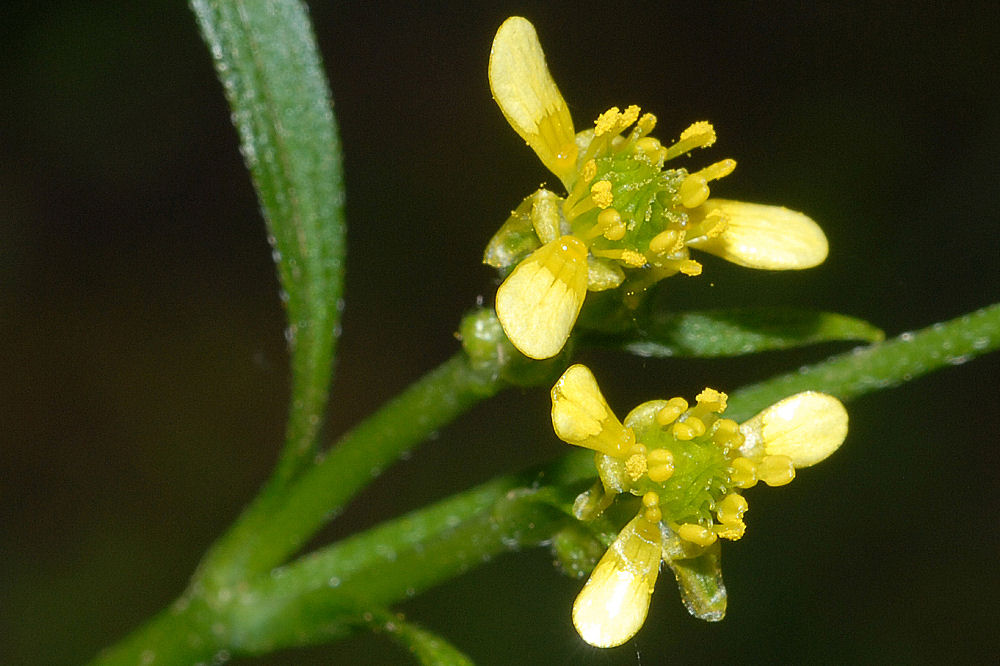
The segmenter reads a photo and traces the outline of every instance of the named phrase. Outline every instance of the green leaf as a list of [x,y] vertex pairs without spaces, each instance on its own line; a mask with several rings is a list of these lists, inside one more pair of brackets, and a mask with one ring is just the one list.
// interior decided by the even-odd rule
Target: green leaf
[[330,93],[305,5],[295,0],[250,1],[190,0],[229,103],[246,165],[251,173],[268,229],[287,311],[292,377],[291,405],[285,447],[276,478],[282,484],[312,461],[328,396],[342,304],[345,232],[340,150]]
[[637,321],[633,331],[625,334],[625,340],[617,342],[611,336],[599,339],[600,344],[620,346],[631,353],[646,357],[726,357],[795,347],[829,341],[856,340],[875,342],[884,339],[883,331],[864,321],[841,314],[784,308],[756,308],[672,313],[657,311]]

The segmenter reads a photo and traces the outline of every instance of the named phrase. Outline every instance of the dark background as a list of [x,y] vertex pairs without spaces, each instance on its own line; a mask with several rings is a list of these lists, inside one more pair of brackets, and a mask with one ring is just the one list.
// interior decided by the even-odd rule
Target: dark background
[[[703,277],[666,281],[672,308],[788,304],[840,311],[871,320],[893,336],[998,301],[998,11],[996,3],[598,3],[498,3],[370,4],[312,3],[317,33],[331,83],[345,151],[349,230],[347,302],[328,429],[329,440],[457,349],[453,334],[463,312],[494,293],[496,277],[478,262],[485,243],[513,206],[550,176],[504,121],[490,97],[485,68],[493,32],[507,15],[524,14],[535,23],[557,80],[581,128],[609,106],[636,103],[659,115],[657,135],[667,142],[694,120],[711,119],[720,141],[694,164],[733,156],[740,167],[714,189],[719,195],[803,209],[824,225],[831,255],[823,267],[796,274],[753,273],[706,257]],[[184,3],[159,2],[21,3],[5,10],[0,88],[0,438],[3,567],[0,571],[0,662],[68,665],[85,660],[177,596],[202,553],[265,480],[281,441],[288,384],[281,308],[265,232],[211,64]],[[665,571],[645,627],[635,640],[613,652],[588,649],[575,635],[568,613],[581,583],[560,576],[543,550],[507,556],[400,606],[409,617],[444,635],[481,663],[938,662],[992,662],[999,651],[997,355],[850,403],[851,432],[841,452],[785,489],[750,491],[749,536],[724,548],[729,614],[719,625],[688,617]],[[316,543],[324,543],[506,471],[554,458],[566,449],[548,429],[546,391],[513,391],[473,411],[383,476]],[[756,381],[850,347],[827,347],[718,361],[645,361],[598,354],[586,356],[619,414],[643,400]],[[254,660],[258,664],[396,662],[404,655],[380,637],[362,636],[340,644]]]

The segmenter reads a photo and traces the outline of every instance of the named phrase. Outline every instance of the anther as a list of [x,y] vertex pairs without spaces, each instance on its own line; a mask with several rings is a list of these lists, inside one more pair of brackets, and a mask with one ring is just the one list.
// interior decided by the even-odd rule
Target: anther
[[754,486],[757,482],[757,467],[753,461],[743,456],[735,458],[730,464],[729,475],[729,480],[732,485],[736,487],[745,489]]
[[596,138],[613,131],[617,130],[619,121],[621,114],[618,107],[613,107],[600,115],[595,122],[594,138]]
[[730,493],[720,502],[716,511],[719,521],[724,524],[737,523],[742,522],[743,515],[748,508],[748,504],[745,498],[736,493]]
[[612,187],[611,182],[606,180],[601,180],[593,184],[590,189],[591,198],[596,206],[602,209],[609,207],[613,203]]
[[790,457],[782,455],[764,456],[757,466],[757,474],[758,478],[770,486],[779,486],[787,484],[795,478],[795,471],[792,459]]
[[683,248],[683,242],[685,235],[685,230],[668,229],[659,233],[650,240],[649,247],[650,251],[656,254],[672,254]]
[[598,224],[603,230],[603,235],[609,240],[616,241],[622,239],[626,232],[626,227],[619,212],[613,208],[607,208],[598,215]]
[[679,271],[683,274],[689,276],[699,276],[702,272],[702,265],[695,260],[687,259],[680,262]]
[[684,422],[678,422],[673,425],[672,433],[675,438],[682,441],[687,441],[700,436],[705,433],[705,426],[702,420],[693,416],[689,416]]
[[727,394],[707,387],[695,397],[699,406],[710,411],[713,411],[721,414],[727,407]]
[[688,402],[683,398],[679,397],[675,397],[667,401],[667,404],[656,413],[656,422],[661,426],[666,426],[672,423],[682,414],[688,409]]
[[697,545],[704,546],[708,546],[714,543],[717,539],[716,533],[712,530],[697,524],[686,523],[681,525],[677,530],[678,536]]
[[647,454],[647,476],[653,481],[657,483],[661,483],[667,480],[673,475],[674,469],[674,460],[672,452],[667,449],[655,449]]
[[706,121],[700,121],[693,124],[682,133],[679,141],[671,146],[667,149],[665,159],[668,160],[688,152],[696,148],[702,148],[710,146],[715,142],[716,138],[713,126]]

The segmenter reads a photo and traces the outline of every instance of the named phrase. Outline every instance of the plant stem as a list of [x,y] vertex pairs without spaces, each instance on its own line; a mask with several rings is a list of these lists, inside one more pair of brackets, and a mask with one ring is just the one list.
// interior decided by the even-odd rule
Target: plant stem
[[797,371],[741,388],[731,396],[727,417],[743,420],[783,398],[798,392],[808,390],[824,391],[846,401],[874,391],[893,387],[949,365],[957,365],[1000,347],[1000,304],[994,304],[948,321],[937,323],[915,332],[904,333],[888,341],[858,348]]
[[302,546],[321,526],[334,517],[355,494],[374,479],[382,469],[476,403],[495,394],[503,383],[495,369],[472,368],[465,353],[459,353],[413,384],[340,439],[323,458],[283,489],[270,487],[252,503],[234,525],[209,552],[201,565],[197,580],[210,588],[223,588],[256,573],[264,572],[282,563]]

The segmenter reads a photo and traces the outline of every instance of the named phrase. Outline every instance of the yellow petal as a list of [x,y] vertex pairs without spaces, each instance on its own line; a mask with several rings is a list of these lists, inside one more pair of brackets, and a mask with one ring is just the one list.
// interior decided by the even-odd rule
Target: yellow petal
[[515,347],[527,356],[537,359],[549,358],[559,353],[566,341],[576,320],[586,294],[588,270],[586,245],[572,236],[564,236],[542,246],[522,261],[498,288],[496,299],[497,315],[506,334]]
[[573,622],[580,636],[591,646],[606,648],[621,645],[635,635],[644,623],[661,561],[662,538],[658,526],[639,515],[625,527],[597,565],[574,604],[573,611]]
[[758,459],[762,456],[787,456],[797,468],[810,466],[825,459],[841,445],[846,436],[848,427],[848,416],[845,408],[838,399],[827,394],[816,392],[804,392],[786,398],[767,408],[740,426],[746,440],[741,450],[749,453],[749,457]]
[[808,216],[782,207],[748,203],[721,199],[709,199],[692,214],[706,216],[713,211],[721,212],[729,225],[717,236],[692,239],[687,242],[689,246],[721,257],[736,264],[752,268],[776,270],[801,269],[816,266],[824,261],[828,252],[828,242],[821,228]]
[[611,456],[621,457],[634,443],[634,435],[631,430],[626,430],[613,413],[602,394],[592,373],[586,366],[575,364],[566,370],[551,390],[552,407],[551,416],[556,435],[568,443],[593,449]]
[[500,26],[494,39],[489,62],[489,78],[492,94],[508,122],[536,153],[543,163],[565,183],[575,169],[577,150],[573,125],[569,110],[548,70],[543,52],[533,25],[523,17],[511,17]]

